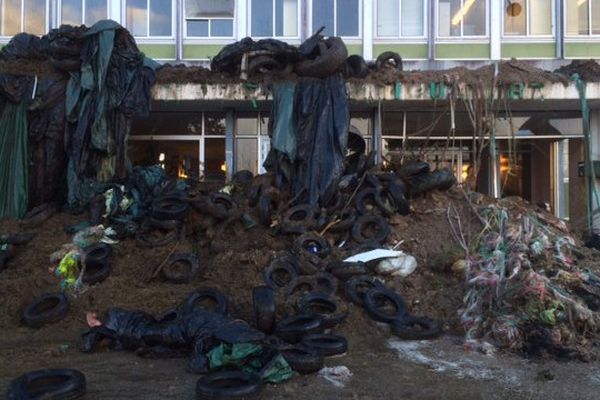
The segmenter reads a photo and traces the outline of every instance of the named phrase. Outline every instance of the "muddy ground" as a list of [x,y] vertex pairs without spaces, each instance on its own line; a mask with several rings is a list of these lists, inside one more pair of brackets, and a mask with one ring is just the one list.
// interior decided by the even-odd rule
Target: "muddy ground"
[[[88,216],[60,213],[31,231],[37,235],[32,242],[18,249],[16,256],[0,276],[0,367],[0,393],[4,392],[10,380],[27,371],[45,367],[68,367],[80,369],[87,375],[89,399],[122,398],[134,399],[193,398],[196,376],[185,372],[185,359],[153,360],[140,358],[131,353],[103,351],[92,354],[80,353],[80,335],[86,329],[85,314],[89,311],[101,312],[115,306],[158,313],[175,306],[193,289],[202,286],[217,286],[229,297],[232,316],[249,320],[251,313],[251,289],[262,283],[260,272],[277,252],[289,248],[292,238],[272,236],[269,230],[258,227],[249,232],[235,225],[215,235],[210,242],[189,232],[189,239],[177,244],[176,251],[199,251],[203,270],[193,283],[180,285],[147,279],[151,271],[173,251],[173,245],[153,249],[141,248],[131,238],[114,246],[113,271],[109,279],[72,298],[70,314],[61,322],[34,330],[22,326],[19,321],[19,311],[37,295],[58,290],[59,280],[49,273],[49,255],[72,238],[64,232],[64,226],[84,220]],[[349,351],[345,356],[327,359],[327,366],[346,365],[354,376],[345,388],[337,388],[317,375],[298,377],[284,384],[265,388],[262,398],[356,398],[475,399],[479,398],[552,399],[592,399],[600,388],[600,369],[597,363],[559,363],[548,360],[529,362],[514,354],[487,356],[465,352],[462,347],[462,331],[457,312],[462,303],[463,279],[450,270],[451,263],[464,256],[454,242],[448,229],[447,208],[449,203],[455,204],[468,235],[480,230],[470,211],[461,191],[454,189],[446,193],[434,193],[413,202],[411,215],[405,217],[397,216],[392,219],[393,232],[387,243],[393,244],[403,240],[399,247],[417,258],[420,267],[407,278],[385,280],[405,297],[410,313],[429,316],[442,322],[446,333],[443,339],[431,343],[390,341],[389,333],[368,318],[361,309],[350,304],[350,318],[335,330],[349,339]],[[22,231],[17,221],[3,221],[0,225],[0,234]],[[197,215],[188,219],[188,227],[202,224]],[[283,316],[287,308],[280,302],[278,312]]]

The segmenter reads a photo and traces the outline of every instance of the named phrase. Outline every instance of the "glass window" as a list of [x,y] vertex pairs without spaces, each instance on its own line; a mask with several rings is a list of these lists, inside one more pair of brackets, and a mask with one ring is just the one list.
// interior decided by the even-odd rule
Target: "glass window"
[[174,177],[198,179],[200,170],[199,153],[199,141],[195,140],[145,140],[141,141],[137,140],[133,140],[128,143],[129,150],[128,154],[133,165],[147,166],[158,165],[164,169],[167,175]]
[[513,35],[517,36],[538,35],[552,35],[552,0],[514,0],[504,8],[504,34],[508,36]]
[[298,0],[252,0],[251,23],[251,28],[252,36],[265,37],[298,37]]
[[389,36],[398,37],[398,36],[407,37],[424,36],[424,15],[426,2],[422,2],[416,3],[410,0],[380,0],[377,4],[377,35],[381,37]]
[[25,32],[37,35],[44,35],[47,31],[47,27],[46,23],[47,15],[47,0],[0,0],[0,28],[2,36],[13,36],[21,32]]
[[235,152],[236,156],[235,167],[237,171],[244,170],[250,170],[255,176],[258,172],[258,137],[251,138],[250,136],[245,138],[236,138],[236,147]]
[[172,21],[173,9],[173,0],[126,0],[126,26],[133,35],[137,37],[169,37],[173,35]]
[[250,114],[246,115],[242,114],[237,117],[235,127],[235,135],[258,135],[258,122],[257,115],[252,115]]
[[222,113],[205,113],[205,130],[204,135],[220,135],[224,136],[226,132],[226,126],[225,115]]
[[78,25],[83,24],[90,26],[99,21],[107,18],[107,0],[61,0],[61,23],[63,24]]
[[486,11],[486,0],[438,0],[438,36],[443,37],[474,36],[485,36],[487,32]]
[[359,36],[359,0],[313,0],[312,7],[312,22],[313,32],[316,32],[321,26],[325,26],[325,30],[323,31],[323,35],[328,36],[339,36],[354,37]]
[[591,11],[592,19],[591,17],[592,25],[591,29],[593,35],[600,35],[600,0],[592,0],[591,3]]
[[221,181],[225,180],[227,168],[225,161],[225,138],[206,138],[204,145],[204,179],[212,181]]
[[600,0],[566,0],[567,32],[568,35],[600,35]]
[[233,22],[235,0],[185,0],[186,34],[189,37],[233,37],[234,33]]

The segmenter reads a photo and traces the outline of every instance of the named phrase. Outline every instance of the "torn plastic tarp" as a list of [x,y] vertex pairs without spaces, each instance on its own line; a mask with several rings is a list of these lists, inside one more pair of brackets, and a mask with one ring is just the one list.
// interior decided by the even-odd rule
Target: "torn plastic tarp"
[[[278,185],[289,184],[294,196],[306,196],[302,200],[314,205],[328,203],[329,198],[334,192],[343,173],[347,146],[349,122],[349,112],[345,82],[340,73],[324,79],[302,79],[296,85],[294,93],[293,116],[293,125],[296,135],[295,159],[288,159],[287,154],[274,146],[265,164],[266,169],[276,174]],[[289,118],[288,108],[274,102],[272,113],[273,126],[286,126]],[[294,133],[290,130],[285,137],[277,137],[278,143],[291,143],[289,136]]]
[[158,320],[149,314],[141,311],[131,311],[118,308],[113,308],[108,310],[103,321],[103,325],[90,328],[83,336],[83,351],[92,352],[102,339],[108,339],[114,349],[125,349],[136,350],[143,349],[148,352],[161,355],[190,354],[191,358],[187,368],[191,371],[198,373],[208,372],[209,366],[209,361],[205,354],[221,343],[232,344],[260,342],[265,338],[264,334],[242,321],[233,319],[224,315],[197,308],[186,311],[183,306],[174,311],[174,316],[165,320]]
[[276,150],[286,155],[290,161],[294,161],[296,157],[296,132],[293,117],[293,110],[295,86],[295,82],[277,82],[273,84],[273,115],[277,116],[273,121],[271,145]]
[[0,121],[0,218],[20,218],[24,216],[27,210],[28,200],[28,158],[27,135],[27,108],[26,101],[24,100],[17,104],[4,100]]

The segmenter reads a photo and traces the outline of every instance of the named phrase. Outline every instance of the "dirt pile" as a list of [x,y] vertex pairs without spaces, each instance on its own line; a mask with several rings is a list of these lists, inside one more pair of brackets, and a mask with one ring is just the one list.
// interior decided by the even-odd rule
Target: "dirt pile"
[[591,59],[589,60],[573,60],[571,63],[556,70],[555,73],[563,75],[570,78],[573,74],[577,73],[583,81],[590,82],[600,82],[600,64],[596,61]]

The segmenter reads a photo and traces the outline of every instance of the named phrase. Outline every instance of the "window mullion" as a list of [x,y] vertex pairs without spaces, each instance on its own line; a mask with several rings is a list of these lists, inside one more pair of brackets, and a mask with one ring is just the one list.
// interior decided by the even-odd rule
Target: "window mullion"
[[84,24],[85,24],[86,5],[86,0],[82,0],[82,10],[81,23]]
[[337,0],[334,0],[334,6],[333,13],[334,21],[333,34],[334,36],[338,36],[337,31]]
[[588,35],[591,36],[592,34],[592,0],[588,0]]
[[465,16],[464,11],[464,0],[461,0],[461,11],[462,17],[460,21],[460,37],[464,37],[464,20]]
[[272,0],[272,16],[273,14],[272,22],[273,26],[272,27],[272,37],[276,37],[276,3],[275,5],[276,0]]
[[398,2],[398,26],[399,28],[398,37],[403,37],[402,32],[402,27],[403,29],[402,22],[402,12],[403,14],[402,6],[402,2],[401,0],[397,0]]
[[150,5],[151,0],[146,0],[146,18],[147,24],[146,29],[147,27],[147,37],[150,37],[150,11],[151,3]]

